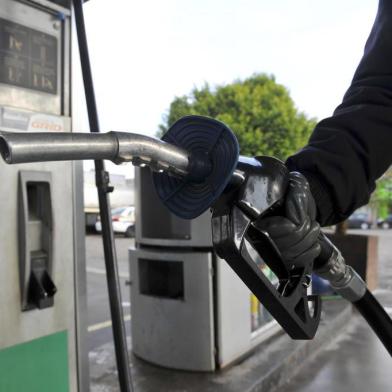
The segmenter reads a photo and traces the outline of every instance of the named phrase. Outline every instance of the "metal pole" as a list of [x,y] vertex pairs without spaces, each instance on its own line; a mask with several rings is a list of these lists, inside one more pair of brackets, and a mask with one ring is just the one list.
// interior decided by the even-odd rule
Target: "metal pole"
[[[120,388],[122,392],[133,392],[132,379],[130,369],[128,352],[122,306],[120,284],[118,272],[117,259],[111,217],[111,213],[109,197],[108,193],[114,189],[109,185],[109,176],[105,169],[103,160],[95,160],[96,183],[98,194],[103,237],[103,244],[110,306],[114,341],[118,373]],[[84,21],[82,0],[73,0],[77,33],[86,100],[90,127],[90,132],[100,132],[99,123],[90,63]]]

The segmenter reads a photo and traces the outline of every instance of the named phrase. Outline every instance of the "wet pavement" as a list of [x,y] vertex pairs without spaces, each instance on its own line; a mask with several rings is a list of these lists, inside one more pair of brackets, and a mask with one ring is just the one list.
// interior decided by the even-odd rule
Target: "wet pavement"
[[[307,363],[296,375],[275,392],[325,392],[329,391],[346,392],[383,392],[392,390],[392,359],[362,317],[356,312],[345,330],[318,355]],[[389,313],[392,314],[392,231],[376,231],[379,236],[379,287],[374,293]]]
[[[281,333],[260,345],[247,357],[228,368],[217,372],[195,372],[171,370],[150,364],[131,355],[131,366],[133,378],[133,384],[135,392],[261,392],[270,391],[294,374],[298,366],[304,362],[310,355],[323,348],[326,343],[333,339],[350,319],[351,315],[351,308],[342,301],[332,301],[325,304],[323,318],[314,340],[292,340],[286,333]],[[91,392],[118,392],[118,385],[116,373],[114,366],[114,350],[112,344],[106,344],[97,349],[90,352]]]
[[355,316],[342,334],[318,355],[307,363],[299,372],[299,373],[275,392],[330,392],[381,392],[392,391],[392,362],[391,358],[364,321],[359,316]]
[[[89,234],[86,238],[87,270],[87,281],[88,293],[87,297],[88,305],[88,345],[90,353],[104,344],[113,342],[113,337],[111,325],[111,320],[105,266],[103,255],[103,247],[101,235],[93,235]],[[122,236],[116,236],[115,238],[122,297],[123,311],[125,319],[126,330],[128,337],[130,334],[130,299],[129,286],[126,285],[126,281],[129,280],[128,253],[128,248],[134,244],[134,239],[125,238]]]
[[[369,392],[382,392],[392,390],[392,360],[384,348],[362,318],[356,313],[352,316],[347,307],[342,303],[331,304],[325,303],[325,308],[330,307],[332,313],[326,317],[318,332],[317,338],[309,342],[293,341],[284,334],[278,336],[276,340],[260,347],[255,353],[240,363],[224,371],[213,373],[198,373],[174,371],[157,367],[131,356],[131,366],[134,377],[136,392],[211,392],[268,392],[344,392],[348,391]],[[118,390],[112,342],[108,342],[91,350],[90,354],[91,392],[113,392]],[[392,312],[392,230],[371,232],[379,236],[379,288],[375,293],[387,310]]]

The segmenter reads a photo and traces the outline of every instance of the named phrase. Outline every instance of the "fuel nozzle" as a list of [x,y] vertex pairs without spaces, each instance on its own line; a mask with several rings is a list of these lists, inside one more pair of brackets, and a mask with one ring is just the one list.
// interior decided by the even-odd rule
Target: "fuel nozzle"
[[176,215],[182,218],[193,219],[208,209],[221,194],[229,182],[236,167],[239,155],[239,148],[237,140],[233,133],[225,124],[210,118],[199,116],[185,116],[172,125],[161,140],[139,134],[122,132],[94,133],[47,132],[43,133],[27,132],[0,132],[0,153],[7,164],[52,161],[100,159],[110,160],[117,164],[129,162],[137,166],[148,166],[152,171],[156,190],[163,203]]

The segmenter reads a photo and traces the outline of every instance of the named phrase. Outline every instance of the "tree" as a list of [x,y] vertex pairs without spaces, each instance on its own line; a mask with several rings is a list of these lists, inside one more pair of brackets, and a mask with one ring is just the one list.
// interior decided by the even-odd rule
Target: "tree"
[[230,84],[212,88],[207,84],[200,88],[194,88],[190,94],[175,98],[171,104],[168,112],[164,117],[164,123],[160,125],[160,130],[163,134],[174,122],[183,116],[193,114],[208,116],[218,119],[228,125],[237,136],[240,146],[241,154],[250,156],[261,155],[269,155],[284,159],[304,145],[316,123],[315,119],[310,119],[297,110],[286,88],[276,82],[274,77],[264,74],[256,74],[242,81],[238,80]]

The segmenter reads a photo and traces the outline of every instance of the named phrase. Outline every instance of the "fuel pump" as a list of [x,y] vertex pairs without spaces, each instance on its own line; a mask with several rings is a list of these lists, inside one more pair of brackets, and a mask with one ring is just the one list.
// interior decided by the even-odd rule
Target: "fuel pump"
[[[198,116],[187,116],[176,122],[160,140],[135,134],[114,132],[103,134],[48,134],[1,133],[0,138],[0,151],[7,164],[41,161],[87,159],[109,159],[116,163],[131,162],[135,165],[150,166],[158,195],[171,212],[183,218],[193,219],[211,207],[213,243],[216,253],[225,260],[283,328],[294,339],[312,339],[316,333],[320,318],[321,308],[320,296],[307,295],[312,270],[329,281],[336,292],[355,305],[392,355],[392,320],[366,287],[365,283],[353,269],[347,265],[339,251],[321,234],[319,240],[323,251],[314,264],[306,262],[307,267],[288,270],[285,266],[279,251],[267,233],[258,229],[258,224],[264,217],[276,214],[284,199],[288,181],[288,170],[282,162],[272,157],[262,156],[251,158],[239,156],[239,146],[234,134],[226,125],[214,119]],[[276,275],[278,283],[274,286],[257,266],[254,254],[259,255]]]
[[[1,261],[0,266],[0,311],[2,315],[0,325],[0,391],[45,390],[70,391],[87,390],[89,382],[87,337],[86,296],[86,275],[84,250],[83,169],[81,162],[50,162],[11,166],[5,165],[0,162],[0,175],[3,183],[7,184],[0,196],[0,212],[4,223],[0,228]],[[69,0],[0,0],[0,126],[4,131],[51,132],[61,131],[71,133],[73,116],[71,104],[72,80],[71,69],[72,25],[73,17]]]

